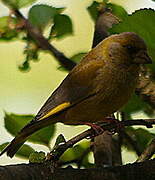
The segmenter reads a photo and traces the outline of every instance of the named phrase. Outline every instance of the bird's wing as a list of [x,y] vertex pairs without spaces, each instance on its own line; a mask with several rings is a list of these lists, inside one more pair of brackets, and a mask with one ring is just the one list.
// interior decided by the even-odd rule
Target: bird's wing
[[96,93],[93,84],[93,79],[95,79],[99,70],[103,67],[104,63],[102,60],[95,59],[95,58],[90,61],[89,62],[89,57],[86,56],[81,63],[74,68],[63,81],[60,85],[52,94],[45,103],[40,110],[36,116],[35,120],[41,120],[49,117],[50,116],[68,108],[92,95]]

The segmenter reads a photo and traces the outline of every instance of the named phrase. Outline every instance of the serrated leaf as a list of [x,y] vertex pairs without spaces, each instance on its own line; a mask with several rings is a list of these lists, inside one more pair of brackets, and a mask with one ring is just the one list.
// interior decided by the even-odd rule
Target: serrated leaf
[[[129,32],[134,32],[140,35],[145,41],[147,45],[150,56],[154,59],[155,59],[155,39],[154,41],[155,33],[155,28],[154,24],[155,16],[155,11],[152,9],[140,9],[142,10],[135,11],[132,15],[128,15],[122,22],[118,24],[113,26],[111,30],[110,28],[110,32],[114,34],[114,33]],[[155,71],[155,63],[151,64],[153,65],[149,65],[150,68],[154,71]]]
[[87,9],[91,17],[95,22],[97,18],[99,13],[98,10],[98,8],[100,4],[99,2],[93,1],[92,3]]
[[56,15],[62,12],[64,8],[56,8],[51,6],[45,5],[39,4],[41,5],[34,5],[30,10],[28,16],[28,18],[30,22],[31,23],[35,26],[39,28],[41,30],[42,30],[50,23],[52,23],[52,21],[55,15]]
[[[14,136],[16,136],[19,131],[35,117],[32,115],[19,115],[11,113],[12,114],[5,113],[5,117],[4,119],[5,123],[5,127],[10,134]],[[38,131],[28,138],[29,143],[30,142],[42,144],[48,147],[49,147],[49,145],[50,141],[53,136],[55,131],[55,127],[54,125],[50,125],[50,126],[44,128]]]
[[17,22],[16,18],[11,17],[7,16],[2,16],[4,17],[0,17],[0,40],[4,40],[6,41],[11,40],[16,37],[17,37],[18,33],[15,28]]
[[1,0],[3,3],[12,8],[18,9],[24,7],[28,5],[30,5],[36,1],[38,0]]
[[[24,144],[17,152],[15,155],[15,156],[23,158],[28,159],[31,153],[35,152],[35,150],[31,147],[28,145]],[[0,151],[1,151],[10,143],[8,142],[5,143],[1,145],[0,146]]]
[[84,52],[81,52],[79,53],[78,53],[72,56],[71,59],[75,62],[79,63],[83,57],[88,53]]
[[64,15],[59,14],[55,16],[54,19],[54,23],[53,21],[54,25],[52,27],[50,36],[56,38],[61,38],[65,36],[73,33],[72,22],[70,18],[68,17],[70,16]]

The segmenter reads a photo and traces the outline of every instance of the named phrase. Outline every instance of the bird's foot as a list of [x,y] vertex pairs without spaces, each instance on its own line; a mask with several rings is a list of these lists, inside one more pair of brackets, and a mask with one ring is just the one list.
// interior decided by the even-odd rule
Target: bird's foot
[[116,132],[120,132],[121,129],[124,129],[124,127],[121,122],[117,119],[110,117],[108,117],[104,119],[103,122],[111,123],[116,124],[115,132],[116,130]]
[[91,138],[94,138],[94,137],[99,135],[103,133],[104,132],[103,128],[96,124],[87,122],[88,123],[83,123],[86,125],[90,126],[94,131],[95,132],[94,135],[93,135],[90,137],[89,136],[89,140]]

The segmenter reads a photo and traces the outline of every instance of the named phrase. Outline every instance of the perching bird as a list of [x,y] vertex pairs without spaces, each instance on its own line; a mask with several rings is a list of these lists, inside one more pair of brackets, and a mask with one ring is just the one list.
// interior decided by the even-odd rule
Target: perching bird
[[147,48],[144,42],[137,34],[130,32],[127,32],[116,35],[112,35],[104,40],[87,54],[81,61],[67,76],[56,90],[52,94],[32,121],[22,129],[19,133],[6,148],[2,151],[0,155],[6,152],[8,156],[13,157],[14,155],[23,144],[29,136],[38,130],[49,125],[50,124],[60,122],[73,125],[84,124],[91,125],[96,122],[103,121],[109,115],[120,109],[123,105],[127,103],[134,91],[137,84],[140,68],[140,64],[148,64],[152,62],[147,53]]

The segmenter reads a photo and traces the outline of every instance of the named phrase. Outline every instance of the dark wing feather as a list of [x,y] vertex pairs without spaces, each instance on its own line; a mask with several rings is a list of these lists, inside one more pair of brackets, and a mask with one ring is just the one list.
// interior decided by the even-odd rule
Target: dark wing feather
[[72,105],[73,105],[86,98],[92,94],[96,92],[95,91],[92,81],[93,83],[93,79],[95,79],[99,69],[102,67],[103,67],[103,61],[101,60],[92,59],[92,60],[85,63],[88,57],[86,56],[84,60],[71,71],[68,75],[62,82],[59,87],[55,90],[42,107],[36,116],[35,120],[38,120],[44,116],[50,111],[61,104],[68,102]]

